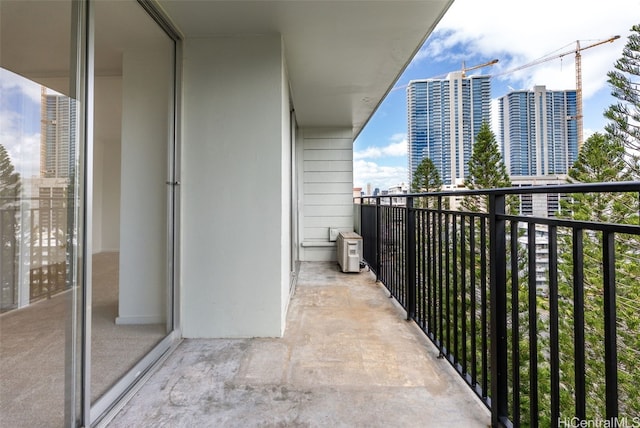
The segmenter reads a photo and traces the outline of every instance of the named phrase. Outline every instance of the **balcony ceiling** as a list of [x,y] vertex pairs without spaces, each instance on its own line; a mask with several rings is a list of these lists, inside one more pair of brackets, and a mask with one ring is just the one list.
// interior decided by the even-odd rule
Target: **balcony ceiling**
[[307,1],[233,1],[172,0],[158,0],[161,6],[184,37],[205,37],[241,34],[282,34],[292,96],[298,122],[302,127],[353,126],[354,136],[359,133],[425,39],[430,34],[453,0],[406,0],[374,1],[362,0],[340,1],[313,0]]
[[[454,0],[295,0],[274,1],[156,0],[184,38],[258,34],[280,34],[283,39],[292,97],[299,125],[307,127],[353,126],[354,136],[358,134],[423,42]],[[66,93],[68,89],[53,82],[48,78],[69,76],[69,43],[71,23],[71,1],[47,1],[0,0],[0,66]],[[95,67],[97,75],[116,75],[121,67],[121,51],[132,43],[151,49],[145,42],[151,39],[147,26],[138,25],[142,11],[135,2],[100,0],[96,3],[96,51],[101,53]]]

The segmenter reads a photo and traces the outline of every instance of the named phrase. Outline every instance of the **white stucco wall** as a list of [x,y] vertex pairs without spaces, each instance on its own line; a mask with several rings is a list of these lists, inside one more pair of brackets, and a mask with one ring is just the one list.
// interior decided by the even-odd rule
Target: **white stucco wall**
[[120,226],[120,195],[122,96],[122,76],[100,76],[95,79],[95,95],[94,158],[93,209],[93,227],[92,244],[94,253],[119,250]]
[[287,205],[284,200],[285,155],[286,137],[283,133],[288,123],[281,117],[289,108],[284,106],[283,52],[281,38],[276,35],[262,36],[249,36],[188,39],[184,42],[183,81],[181,248],[181,321],[183,337],[281,337],[284,324],[283,288],[288,286],[288,277],[284,277],[285,266],[283,242]]
[[301,237],[300,260],[305,261],[336,261],[335,243],[329,241],[329,229],[334,228],[340,231],[353,231],[354,224],[353,201],[353,141],[351,128],[339,128],[337,129],[302,129],[303,152],[301,161],[302,214],[299,225]]
[[168,87],[171,71],[157,65],[167,63],[168,52],[158,51],[127,51],[123,56],[121,165],[119,282],[118,317],[116,322],[120,324],[138,324],[161,323],[166,319],[167,257],[167,170],[168,140],[167,107],[170,101]]

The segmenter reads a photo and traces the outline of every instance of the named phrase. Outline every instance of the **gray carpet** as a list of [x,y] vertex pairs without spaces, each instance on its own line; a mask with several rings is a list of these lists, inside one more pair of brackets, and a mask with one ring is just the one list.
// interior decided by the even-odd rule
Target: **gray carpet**
[[[55,427],[64,425],[65,373],[67,330],[71,308],[71,292],[66,292],[21,309],[0,315],[0,427]],[[93,260],[93,270],[91,388],[92,401],[98,398],[145,354],[166,335],[165,325],[116,325],[114,321],[117,315],[118,299],[118,252],[95,254]]]

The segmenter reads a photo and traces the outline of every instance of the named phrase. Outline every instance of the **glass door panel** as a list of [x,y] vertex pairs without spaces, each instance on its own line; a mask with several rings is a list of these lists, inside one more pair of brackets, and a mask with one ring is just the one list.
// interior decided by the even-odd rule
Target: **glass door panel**
[[100,398],[128,372],[170,332],[172,323],[169,317],[171,278],[169,256],[171,229],[169,210],[172,188],[169,184],[173,121],[175,43],[135,0],[123,1],[100,1],[95,3],[94,149],[92,253],[92,270],[91,403]]
[[79,5],[70,0],[30,2],[3,0],[0,4],[0,411],[1,425],[16,427],[50,426],[57,427],[75,425],[79,417],[80,322],[79,245],[81,241],[79,217],[80,170],[79,115],[82,105],[74,98],[77,70],[70,70],[70,64],[75,64],[74,15],[72,8]]

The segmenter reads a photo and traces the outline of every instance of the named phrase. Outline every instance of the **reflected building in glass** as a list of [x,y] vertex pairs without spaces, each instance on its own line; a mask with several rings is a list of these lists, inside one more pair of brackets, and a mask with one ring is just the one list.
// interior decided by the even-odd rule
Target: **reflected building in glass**
[[73,99],[63,95],[47,93],[46,87],[42,87],[41,94],[41,140],[40,173],[41,177],[52,178],[67,178],[73,175],[73,170],[75,162],[75,146],[71,142],[76,130],[75,116],[76,112],[76,104]]

